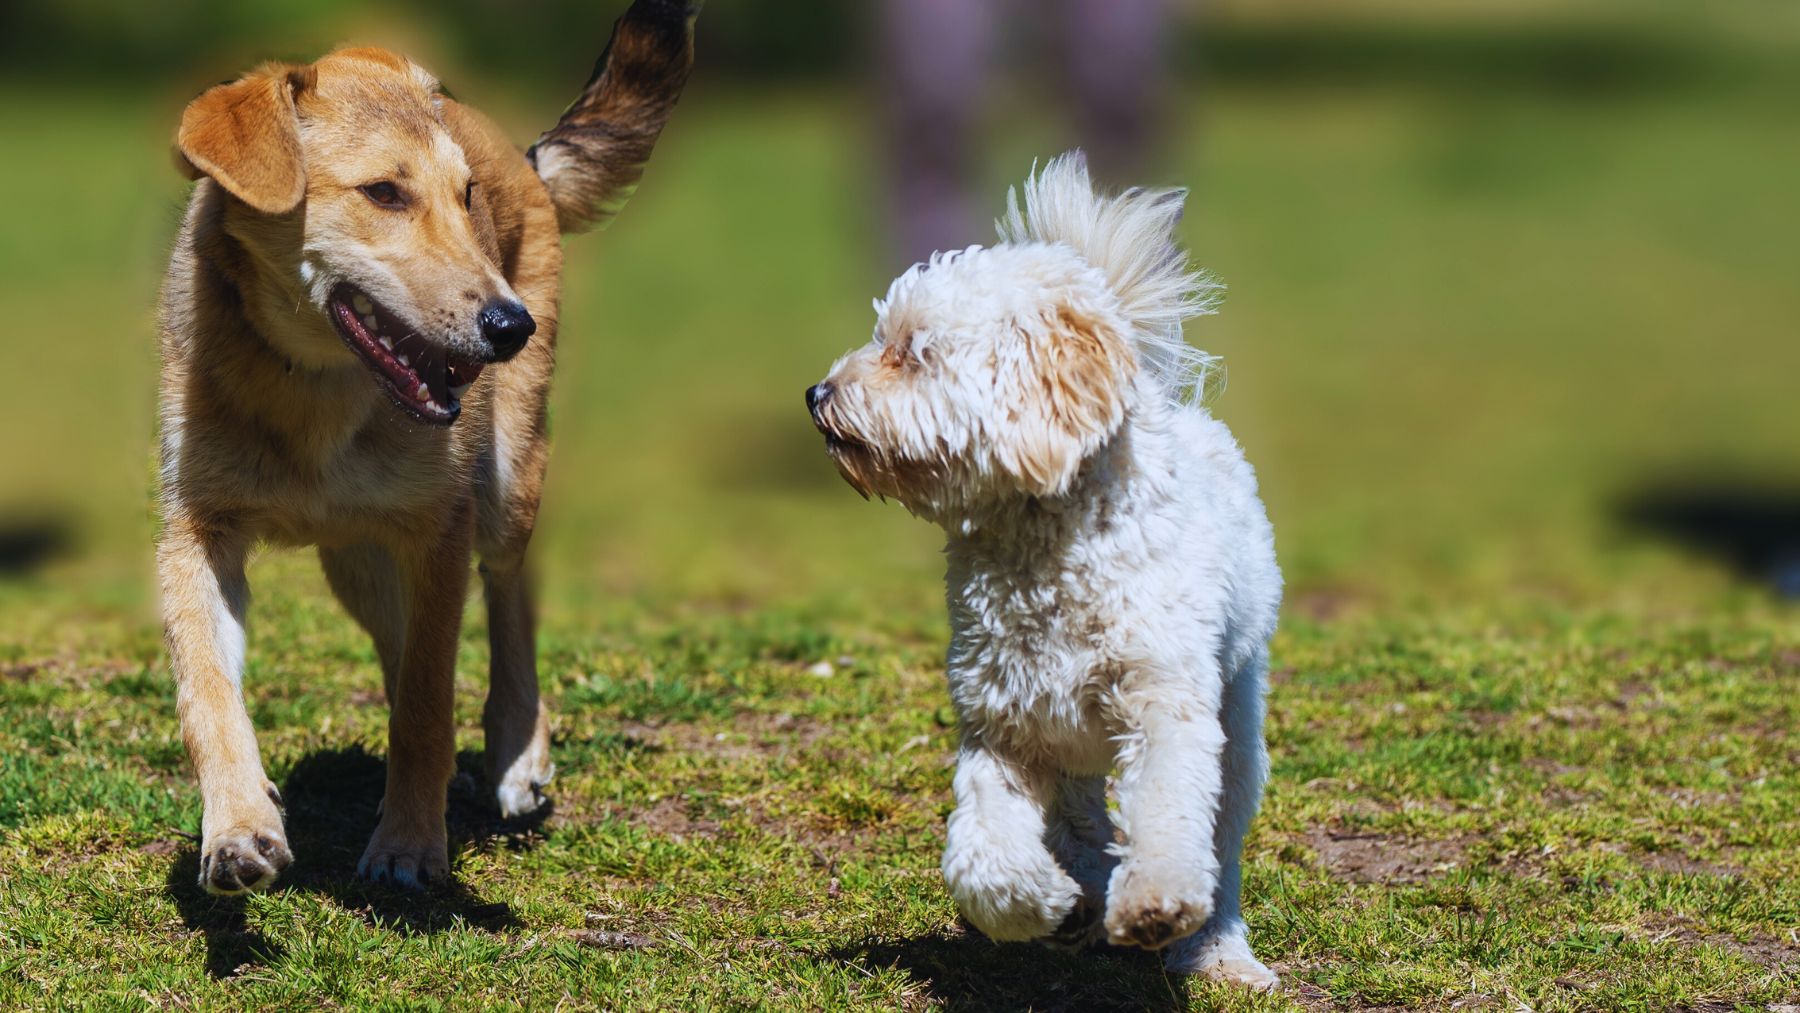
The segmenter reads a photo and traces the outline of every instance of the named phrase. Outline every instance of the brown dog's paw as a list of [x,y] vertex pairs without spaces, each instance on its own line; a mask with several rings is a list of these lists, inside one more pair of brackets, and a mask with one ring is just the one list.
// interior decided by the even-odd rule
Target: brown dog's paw
[[377,828],[358,865],[357,874],[361,878],[374,883],[386,883],[410,890],[423,890],[435,883],[446,883],[449,878],[449,865],[446,841],[441,831],[434,835],[423,835],[413,838],[389,828],[385,822]]
[[245,827],[237,827],[204,842],[200,861],[199,884],[206,892],[218,895],[235,895],[260,891],[272,885],[293,860],[283,833],[278,829],[255,830]]

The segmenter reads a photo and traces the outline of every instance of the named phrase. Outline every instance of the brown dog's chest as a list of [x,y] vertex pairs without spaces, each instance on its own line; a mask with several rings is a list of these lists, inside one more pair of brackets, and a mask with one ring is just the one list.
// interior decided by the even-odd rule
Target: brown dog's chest
[[473,411],[449,430],[420,426],[354,385],[350,397],[300,390],[282,392],[288,406],[279,429],[250,413],[215,411],[181,418],[164,476],[187,510],[225,519],[256,537],[277,543],[335,545],[374,541],[389,543],[434,535],[440,519],[469,492],[476,447],[487,424],[486,411]]

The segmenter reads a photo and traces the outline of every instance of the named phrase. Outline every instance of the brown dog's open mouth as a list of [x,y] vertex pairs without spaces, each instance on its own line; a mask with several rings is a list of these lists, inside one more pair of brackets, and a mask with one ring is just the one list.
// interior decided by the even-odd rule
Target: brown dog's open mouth
[[344,283],[334,290],[328,304],[332,321],[347,344],[362,357],[393,402],[417,420],[436,425],[449,425],[459,417],[462,398],[482,371],[483,363],[458,356],[417,334],[415,330],[354,286]]

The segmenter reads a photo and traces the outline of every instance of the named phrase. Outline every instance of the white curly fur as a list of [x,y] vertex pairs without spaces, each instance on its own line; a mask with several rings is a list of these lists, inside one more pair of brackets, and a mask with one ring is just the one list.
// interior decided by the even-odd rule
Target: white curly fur
[[[1229,432],[1188,393],[1193,368],[1206,360],[1181,341],[1181,321],[1209,308],[1217,287],[1189,269],[1172,236],[1181,203],[1176,191],[1094,194],[1079,156],[1062,156],[1029,182],[1001,225],[1002,244],[938,256],[898,278],[878,308],[874,341],[840,359],[808,400],[838,468],[860,491],[894,497],[948,531],[949,687],[961,721],[961,745],[942,871],[963,914],[995,940],[1045,939],[1079,945],[1096,939],[1164,949],[1169,968],[1270,988],[1276,977],[1252,955],[1239,909],[1239,849],[1267,775],[1262,730],[1267,650],[1282,593],[1271,532],[1252,471]],[[1105,777],[1116,768],[1117,828],[1106,812]]]
[[1134,188],[1112,198],[1094,193],[1083,154],[1078,149],[1055,158],[1025,181],[1023,207],[1017,189],[1009,189],[1007,215],[995,223],[1002,243],[1064,243],[1105,272],[1107,283],[1136,328],[1139,353],[1176,400],[1203,399],[1219,370],[1219,359],[1185,342],[1182,326],[1186,318],[1214,313],[1225,287],[1204,272],[1190,270],[1186,252],[1174,241],[1173,232],[1181,217],[1188,190]]

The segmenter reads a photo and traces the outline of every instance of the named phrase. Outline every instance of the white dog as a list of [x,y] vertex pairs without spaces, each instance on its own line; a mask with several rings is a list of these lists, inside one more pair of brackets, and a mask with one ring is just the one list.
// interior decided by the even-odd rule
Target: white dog
[[[1208,358],[1182,341],[1182,320],[1208,310],[1216,286],[1190,270],[1173,237],[1185,192],[1134,190],[1113,197],[1094,193],[1081,154],[1067,154],[1026,183],[1023,210],[1012,193],[999,245],[937,255],[899,277],[879,302],[873,341],[839,360],[806,400],[840,473],[860,492],[894,498],[948,532],[949,683],[962,728],[943,874],[964,916],[993,939],[1167,947],[1166,967],[1267,989],[1278,979],[1252,954],[1239,908],[1241,841],[1259,803],[1268,764],[1262,734],[1268,642],[1275,627],[1282,584],[1253,472],[1230,433],[1197,403]],[[1106,775],[1117,767],[1117,829],[1106,808]]]

